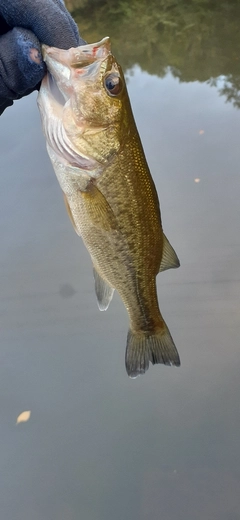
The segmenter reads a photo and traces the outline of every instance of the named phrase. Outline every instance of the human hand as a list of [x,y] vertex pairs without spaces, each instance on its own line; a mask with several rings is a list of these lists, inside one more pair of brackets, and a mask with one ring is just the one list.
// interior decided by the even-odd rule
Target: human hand
[[62,0],[0,0],[0,115],[6,107],[12,105],[14,100],[26,95],[33,91],[39,84],[46,72],[46,68],[41,56],[41,43],[59,48],[66,49],[80,45],[86,42],[80,38],[77,26],[65,6]]

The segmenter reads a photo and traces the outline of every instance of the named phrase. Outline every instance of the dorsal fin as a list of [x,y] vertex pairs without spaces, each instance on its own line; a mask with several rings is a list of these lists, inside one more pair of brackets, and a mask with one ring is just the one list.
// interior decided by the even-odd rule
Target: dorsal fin
[[95,290],[97,298],[98,305],[100,310],[102,311],[107,309],[112,299],[114,291],[114,288],[113,288],[104,280],[103,279],[98,272],[95,267],[93,267],[93,271],[95,283]]
[[163,232],[163,252],[160,267],[159,272],[172,268],[176,268],[180,266],[180,263],[178,258],[173,248],[166,237]]

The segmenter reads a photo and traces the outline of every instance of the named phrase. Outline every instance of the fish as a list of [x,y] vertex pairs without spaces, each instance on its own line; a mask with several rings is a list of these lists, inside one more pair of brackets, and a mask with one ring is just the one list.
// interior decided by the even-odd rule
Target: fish
[[180,267],[179,260],[163,231],[158,195],[146,159],[132,111],[123,72],[112,52],[110,38],[106,37],[99,42],[65,50],[43,45],[42,50],[47,72],[42,82],[38,97],[38,103],[49,156],[62,191],[68,215],[76,232],[82,239],[91,257],[98,305],[100,310],[106,310],[112,299],[114,290],[118,291],[129,316],[129,326],[125,357],[126,370],[129,377],[134,378],[146,372],[150,363],[180,366],[180,358],[172,337],[159,309],[156,282],[158,273],[167,269]]

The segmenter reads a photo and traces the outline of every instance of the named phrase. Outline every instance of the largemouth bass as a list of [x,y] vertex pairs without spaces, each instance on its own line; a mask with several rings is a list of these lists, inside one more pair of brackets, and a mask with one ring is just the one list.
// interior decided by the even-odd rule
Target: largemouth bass
[[41,85],[38,102],[49,155],[63,194],[70,219],[77,234],[82,237],[92,259],[96,294],[100,310],[106,310],[116,288],[124,303],[130,320],[125,359],[126,369],[129,376],[134,378],[148,369],[150,363],[162,363],[166,365],[180,365],[179,355],[159,309],[156,286],[156,277],[159,271],[180,266],[177,255],[163,233],[157,192],[149,170],[133,116],[122,70],[111,52],[110,41],[108,37],[97,43],[64,50],[43,46],[43,54],[48,71]]

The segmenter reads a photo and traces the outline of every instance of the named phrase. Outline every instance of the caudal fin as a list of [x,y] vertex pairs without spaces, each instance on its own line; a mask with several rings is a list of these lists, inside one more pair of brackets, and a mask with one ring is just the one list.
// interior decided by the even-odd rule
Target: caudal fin
[[165,325],[164,329],[161,331],[151,335],[150,333],[140,331],[138,332],[132,332],[130,329],[128,333],[125,359],[126,371],[131,378],[136,378],[138,375],[143,374],[148,370],[150,360],[153,365],[159,363],[167,365],[171,365],[180,366],[180,360],[179,355],[167,326]]

